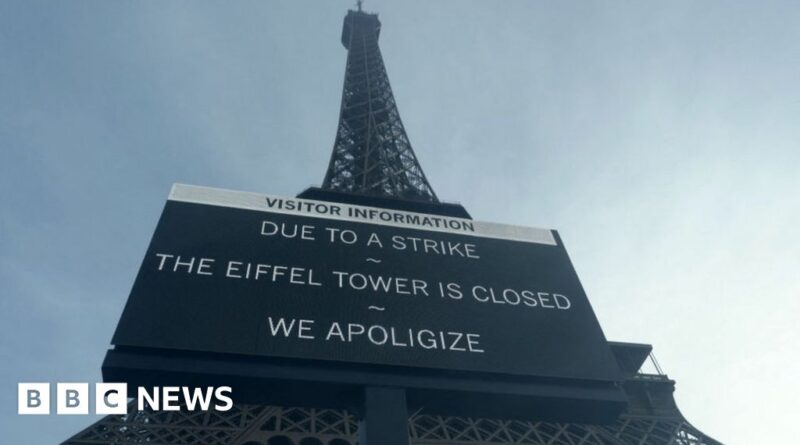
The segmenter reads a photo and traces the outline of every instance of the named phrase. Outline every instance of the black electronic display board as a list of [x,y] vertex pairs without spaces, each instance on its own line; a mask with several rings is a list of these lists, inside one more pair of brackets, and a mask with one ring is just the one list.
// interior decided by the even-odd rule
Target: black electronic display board
[[408,367],[524,376],[611,381],[618,378],[618,370],[604,336],[563,245],[553,231],[392,210],[181,185],[175,185],[165,207],[113,339],[114,345]]

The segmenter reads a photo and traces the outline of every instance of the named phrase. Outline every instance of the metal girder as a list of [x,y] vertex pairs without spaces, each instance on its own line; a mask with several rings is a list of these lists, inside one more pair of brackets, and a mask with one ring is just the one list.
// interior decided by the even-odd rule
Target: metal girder
[[[230,412],[191,413],[184,411],[155,413],[150,411],[138,412],[125,416],[108,416],[70,439],[63,445],[127,445],[132,444],[169,445],[180,444],[215,445],[356,445],[357,421],[353,415],[344,410],[272,407],[249,405],[238,405]],[[625,413],[613,425],[594,425],[514,420],[467,418],[447,416],[411,415],[408,428],[410,443],[417,445],[486,445],[490,444],[547,445],[719,445],[717,441],[707,437],[679,416],[650,416]]]
[[[613,424],[564,423],[536,420],[472,418],[414,413],[408,420],[409,442],[414,445],[498,445],[504,444],[527,445],[720,445],[717,441],[705,435],[687,421],[680,412],[673,397],[674,382],[664,375],[638,373],[626,379],[623,386],[629,400],[629,406]],[[236,404],[230,411],[189,412],[185,410],[154,412],[150,410],[137,411],[133,401],[127,409],[130,414],[107,416],[65,442],[64,445],[128,445],[144,443],[154,445],[357,445],[358,420],[350,411],[340,409],[306,408]]]

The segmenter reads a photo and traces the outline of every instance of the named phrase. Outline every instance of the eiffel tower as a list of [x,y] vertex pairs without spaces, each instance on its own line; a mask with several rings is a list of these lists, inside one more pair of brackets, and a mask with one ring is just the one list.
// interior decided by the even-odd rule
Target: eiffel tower
[[[306,198],[373,205],[469,218],[463,207],[439,202],[412,149],[399,115],[378,45],[380,22],[377,15],[363,12],[359,1],[358,9],[349,11],[344,20],[342,42],[348,52],[339,123],[328,169],[321,188],[311,188],[298,195]],[[413,413],[408,417],[408,435],[410,444],[445,445],[529,444],[534,445],[610,445],[614,444],[665,445],[713,445],[719,443],[692,426],[680,412],[673,397],[675,382],[663,373],[652,355],[651,345],[610,342],[611,349],[625,378],[621,384],[628,399],[627,407],[613,424],[590,424],[555,422],[534,418],[520,420],[458,417]],[[357,444],[358,420],[353,412],[337,409],[239,404],[229,411],[139,411],[131,402],[127,415],[109,415],[64,442],[68,445],[180,444],[225,445],[353,445]],[[650,359],[656,372],[643,372],[643,366]]]
[[359,193],[435,202],[437,199],[415,156],[399,115],[378,44],[380,25],[377,15],[362,13],[359,3],[359,11],[350,11],[344,21],[342,44],[348,49],[348,53],[338,129],[328,169],[323,182],[323,188],[342,192]]

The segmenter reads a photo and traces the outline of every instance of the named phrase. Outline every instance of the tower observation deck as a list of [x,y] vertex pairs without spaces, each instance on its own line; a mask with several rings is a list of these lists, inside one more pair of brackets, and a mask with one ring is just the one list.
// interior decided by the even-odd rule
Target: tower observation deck
[[[381,26],[377,15],[358,10],[347,12],[341,37],[347,56],[339,120],[332,153],[322,186],[304,191],[299,197],[468,218],[469,214],[460,206],[439,201],[421,167],[401,121],[378,44]],[[622,381],[617,382],[627,397],[627,406],[613,423],[591,424],[549,419],[534,414],[528,419],[492,419],[428,414],[424,410],[408,414],[408,440],[413,445],[486,445],[490,444],[563,445],[672,445],[715,445],[719,443],[690,425],[679,411],[673,397],[675,383],[662,373],[642,373],[642,366],[651,354],[651,345],[610,342],[611,351],[622,373]],[[108,415],[63,443],[69,445],[127,444],[280,445],[353,445],[357,444],[358,424],[356,413],[347,410],[324,407],[236,404],[230,411],[138,411],[132,402],[126,415]]]

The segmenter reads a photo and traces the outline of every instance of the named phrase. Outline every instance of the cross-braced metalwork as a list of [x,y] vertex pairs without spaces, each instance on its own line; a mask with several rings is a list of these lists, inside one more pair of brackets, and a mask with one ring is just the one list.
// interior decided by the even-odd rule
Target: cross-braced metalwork
[[[108,416],[70,439],[63,445],[129,445],[146,443],[152,445],[194,444],[203,445],[355,445],[357,441],[357,419],[346,410],[277,407],[273,406],[237,405],[230,411],[189,412],[184,410],[169,412],[135,411],[135,406],[130,405],[130,415]],[[486,419],[416,414],[409,417],[409,440],[412,445],[487,445],[491,444],[538,445],[720,445],[687,422],[679,412],[670,394],[673,382],[664,376],[638,375],[629,380],[626,390],[632,400],[649,400],[643,405],[633,402],[614,424],[606,425],[550,422],[531,420]]]
[[342,37],[342,41],[348,52],[338,129],[332,154],[322,188],[338,191],[437,202],[437,198],[424,173],[414,153],[401,120],[378,45],[380,23],[376,14],[369,14],[359,11],[349,11],[345,19]]

